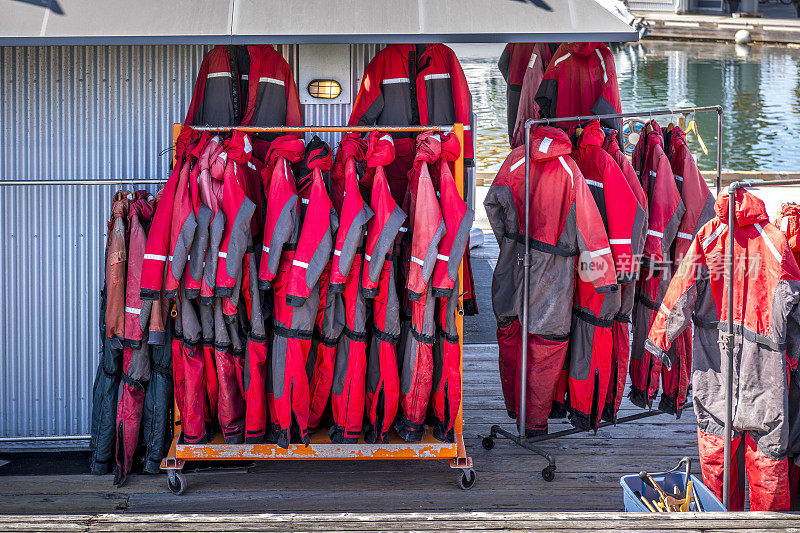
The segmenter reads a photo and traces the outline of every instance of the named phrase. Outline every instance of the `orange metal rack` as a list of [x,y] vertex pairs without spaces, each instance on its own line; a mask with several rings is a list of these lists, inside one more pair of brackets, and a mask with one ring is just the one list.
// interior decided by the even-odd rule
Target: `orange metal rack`
[[[368,444],[361,438],[357,444],[335,444],[330,442],[326,428],[320,428],[313,434],[309,445],[290,444],[287,450],[273,443],[225,445],[221,434],[216,435],[211,443],[198,445],[180,443],[180,415],[178,409],[174,408],[174,435],[167,456],[161,461],[161,469],[166,471],[168,476],[168,488],[175,494],[182,494],[188,485],[183,470],[186,461],[267,460],[367,460],[448,459],[451,468],[461,470],[458,474],[458,485],[463,489],[470,489],[477,479],[472,466],[472,459],[467,455],[463,439],[463,395],[455,423],[455,443],[446,443],[436,440],[428,428],[419,443],[407,443],[392,432],[389,443]],[[376,130],[389,133],[396,132],[453,131],[463,149],[455,164],[455,176],[463,176],[456,180],[460,195],[464,198],[464,161],[463,157],[464,131],[463,123],[450,126],[402,127],[349,127],[331,126],[297,127],[196,127],[194,129],[225,132],[236,129],[247,132],[306,133],[322,132],[368,132]],[[463,379],[463,302],[460,297],[456,319],[461,349],[461,370]],[[182,129],[182,125],[176,123],[173,127],[173,144]],[[463,278],[463,264],[459,272],[459,284]]]

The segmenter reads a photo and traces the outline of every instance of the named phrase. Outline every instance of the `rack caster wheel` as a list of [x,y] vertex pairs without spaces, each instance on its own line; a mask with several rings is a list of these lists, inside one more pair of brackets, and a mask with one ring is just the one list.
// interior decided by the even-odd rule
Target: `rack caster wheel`
[[167,484],[169,489],[173,494],[177,495],[181,495],[185,490],[187,486],[185,475],[181,471],[177,470],[168,470],[167,475]]
[[492,450],[495,446],[495,442],[493,438],[491,437],[484,437],[482,441],[482,445],[484,449],[488,450]]
[[549,465],[543,469],[541,473],[543,479],[548,482],[552,482],[555,477],[555,472],[556,468],[555,465]]
[[464,469],[459,475],[458,479],[458,483],[459,487],[463,490],[467,490],[471,489],[474,485],[476,481],[476,472],[472,469]]

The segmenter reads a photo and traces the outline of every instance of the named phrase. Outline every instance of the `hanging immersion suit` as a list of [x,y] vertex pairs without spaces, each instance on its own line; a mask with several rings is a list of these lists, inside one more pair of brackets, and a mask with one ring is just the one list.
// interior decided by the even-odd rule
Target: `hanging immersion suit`
[[289,278],[301,229],[301,224],[296,185],[290,164],[299,162],[304,154],[303,141],[291,136],[282,136],[272,141],[267,158],[268,163],[264,170],[271,173],[264,179],[267,201],[261,261],[259,271],[259,286],[262,290],[273,289],[273,332],[271,342],[267,390],[267,400],[271,421],[271,428],[268,439],[286,448],[292,439],[291,429],[295,431],[301,442],[308,444],[307,424],[308,410],[308,383],[305,371],[305,357],[308,351],[312,334],[309,324],[308,331],[302,330],[294,323],[296,317],[299,325],[306,325],[303,312],[296,316],[295,309],[287,302]]
[[144,471],[153,474],[159,473],[161,460],[166,456],[171,438],[173,397],[172,343],[174,332],[172,321],[168,319],[168,302],[163,292],[161,298],[152,302],[147,340],[150,345],[150,377],[145,395],[142,417],[142,432],[145,442]]
[[454,134],[444,132],[441,136],[441,155],[435,166],[435,186],[445,225],[445,233],[438,246],[437,257],[431,280],[432,294],[437,300],[436,320],[437,324],[437,334],[433,355],[433,380],[431,402],[433,417],[433,436],[444,442],[455,442],[454,425],[461,403],[462,388],[461,383],[461,349],[456,322],[456,316],[459,294],[459,271],[469,239],[469,234],[474,218],[474,211],[468,207],[459,192],[450,167],[460,154],[460,146]]
[[657,386],[661,372],[661,361],[645,349],[647,334],[671,279],[673,268],[671,252],[685,209],[675,182],[669,161],[663,149],[663,136],[657,123],[650,120],[634,151],[633,164],[649,200],[647,237],[643,252],[642,263],[633,313],[633,338],[629,370],[631,382],[630,399],[633,404],[642,408],[651,406],[655,395],[651,386],[655,382]]
[[366,394],[367,425],[364,439],[369,442],[385,442],[396,416],[400,397],[400,382],[397,355],[397,346],[400,339],[400,307],[396,286],[395,263],[393,259],[395,240],[406,217],[392,196],[385,172],[385,167],[391,164],[395,156],[395,143],[390,135],[376,131],[369,134],[366,157],[367,173],[362,180],[362,184],[370,182],[369,207],[374,214],[367,223],[367,233],[363,258],[363,272],[360,277],[360,290],[364,297],[373,299],[373,323],[367,367]]
[[[677,187],[686,211],[681,219],[676,238],[673,245],[673,268],[677,270],[692,240],[702,226],[714,217],[714,198],[699,171],[694,158],[687,144],[685,131],[678,127],[667,128],[664,132],[666,148]],[[675,364],[669,370],[663,365],[661,371],[662,394],[658,407],[662,411],[680,417],[686,398],[691,378],[692,364],[692,332],[690,327],[673,343],[676,354]],[[654,380],[650,384],[649,397],[655,397],[658,390],[658,380]]]
[[322,341],[317,343],[312,378],[312,395],[315,423],[319,418],[328,399],[322,400],[324,394],[330,396],[334,421],[329,431],[332,442],[357,443],[364,417],[366,366],[366,302],[360,292],[360,281],[363,249],[362,244],[365,223],[372,217],[372,212],[364,201],[359,189],[355,158],[363,159],[365,147],[358,135],[348,134],[342,140],[332,176],[333,206],[338,204],[340,217],[329,273],[328,294],[319,298],[325,301],[323,316],[317,318]]
[[[730,511],[738,511],[744,508],[743,472],[739,472],[737,456],[742,453],[749,484],[750,510],[788,511],[789,501],[787,452],[789,448],[789,420],[797,411],[796,406],[788,406],[788,378],[796,372],[800,341],[800,271],[784,236],[769,222],[763,202],[747,191],[736,190],[735,220],[729,220],[729,195],[720,195],[715,204],[716,217],[699,229],[668,289],[651,328],[646,347],[669,367],[676,362],[670,346],[694,318],[693,369],[693,402],[698,425],[698,443],[704,482],[721,500],[723,469],[727,343],[733,343],[733,420]],[[728,266],[726,257],[730,239],[729,224],[736,224],[734,250],[733,310],[734,332],[728,332]]]
[[361,243],[365,218],[371,217],[371,212],[364,203],[358,187],[358,178],[355,161],[362,161],[366,150],[366,144],[358,133],[346,133],[340,143],[331,173],[331,201],[340,221],[333,252],[333,259],[320,276],[320,305],[317,315],[314,335],[307,363],[310,393],[309,429],[314,430],[319,426],[329,402],[335,369],[337,346],[344,326],[345,312],[340,294],[344,291],[347,283],[359,283],[360,270],[353,267],[356,257],[362,254]]
[[146,383],[150,376],[150,355],[147,340],[147,319],[150,313],[142,307],[149,307],[153,302],[140,300],[141,267],[147,240],[146,232],[154,212],[154,197],[146,191],[137,191],[128,208],[128,264],[125,289],[125,319],[122,375],[119,394],[119,404],[117,409],[115,465],[114,474],[114,484],[120,486],[124,484],[131,469],[134,452],[138,444]]
[[605,135],[598,121],[592,120],[577,137],[577,148],[571,153],[589,187],[606,229],[620,290],[607,293],[598,293],[592,284],[588,272],[579,270],[576,285],[569,349],[569,400],[570,422],[581,430],[597,430],[610,383],[617,381],[612,363],[613,341],[612,327],[621,304],[621,287],[634,282],[639,263],[633,251],[643,247],[641,228],[647,223],[634,193],[616,162],[602,147]]
[[108,223],[107,251],[105,276],[106,282],[105,329],[112,348],[121,350],[123,346],[125,315],[127,256],[127,240],[128,230],[126,224],[130,201],[125,192],[116,193],[112,208],[112,215]]
[[790,248],[796,261],[800,264],[800,205],[793,202],[781,204],[775,224],[787,239]]
[[255,203],[246,196],[245,185],[247,180],[248,164],[252,151],[252,145],[248,135],[236,129],[224,143],[227,156],[223,185],[223,194],[221,208],[226,221],[218,252],[217,273],[214,292],[215,296],[229,298],[238,293],[234,288],[241,283],[242,263],[247,248],[251,240],[251,219],[255,211]]
[[401,414],[394,426],[400,437],[409,442],[418,442],[424,434],[424,424],[433,383],[433,345],[436,337],[435,318],[436,302],[430,282],[437,261],[438,245],[444,236],[446,228],[429,169],[441,157],[441,137],[436,133],[424,132],[418,136],[413,174],[409,184],[409,232],[412,236],[410,247],[406,250],[408,257],[402,256],[403,267],[408,269],[405,286],[410,308],[411,321],[402,325],[408,329],[403,334],[405,341],[400,362],[401,393],[400,400]]
[[[287,338],[285,359],[284,384],[291,383],[291,389],[284,393],[285,400],[277,405],[285,410],[282,414],[285,421],[280,428],[288,428],[292,418],[298,426],[301,440],[307,443],[311,397],[307,368],[314,330],[320,310],[324,306],[321,290],[325,290],[325,303],[327,303],[331,253],[333,248],[333,238],[338,226],[338,221],[327,191],[323,174],[329,172],[333,164],[330,147],[318,137],[314,136],[307,146],[304,160],[296,179],[297,191],[300,201],[301,228],[286,284],[284,305],[290,306],[288,325],[297,333],[296,338]],[[276,318],[279,305],[276,300]],[[336,407],[334,403],[334,416],[336,416]]]
[[[535,100],[539,108],[541,117],[550,118],[621,113],[621,105],[617,77],[613,55],[605,44],[596,42],[563,43],[552,57],[538,89]],[[619,145],[623,146],[621,118],[601,119],[601,124],[616,131]],[[564,124],[566,128],[574,124]]]
[[[569,156],[572,146],[567,133],[555,128],[539,127],[532,131],[531,148],[531,198],[529,218],[529,239],[532,262],[529,305],[526,426],[529,437],[545,433],[557,382],[564,363],[571,322],[572,299],[575,285],[576,256],[580,253],[588,254],[597,277],[591,281],[598,293],[616,290],[617,282],[610,248],[601,217],[588,186],[575,163]],[[493,275],[492,302],[498,325],[499,363],[503,392],[508,412],[515,417],[519,404],[519,367],[520,359],[523,271],[521,259],[524,255],[524,147],[512,150],[496,176],[484,202],[487,214],[500,247],[500,255]]]
[[509,144],[514,142],[514,134],[525,74],[531,59],[532,54],[540,43],[510,43],[505,46],[497,65],[506,83],[506,105]]
[[[113,290],[122,290],[122,299],[118,299],[117,310],[112,316],[120,316],[119,322],[122,326],[121,332],[124,337],[124,262],[127,258],[127,249],[125,239],[125,221],[129,201],[126,193],[120,192],[115,195],[110,219],[107,223],[108,231],[105,255],[106,259],[106,278],[101,292],[100,307],[100,340],[102,351],[93,386],[90,448],[92,452],[90,463],[91,474],[102,475],[109,473],[115,464],[114,459],[116,428],[116,415],[122,354],[122,349],[112,347],[112,337],[106,335],[109,284],[122,286]],[[111,282],[108,276],[109,271],[114,276]],[[123,312],[118,311],[121,305]]]
[[628,374],[628,367],[630,356],[630,325],[637,285],[639,268],[639,261],[647,238],[648,204],[646,195],[629,159],[619,148],[615,130],[607,130],[603,147],[622,170],[622,174],[636,198],[638,205],[636,220],[642,220],[641,225],[637,225],[638,232],[632,236],[631,252],[636,259],[635,278],[621,287],[620,308],[614,318],[612,329],[612,366],[611,377],[601,417],[606,421],[615,422],[623,397]]

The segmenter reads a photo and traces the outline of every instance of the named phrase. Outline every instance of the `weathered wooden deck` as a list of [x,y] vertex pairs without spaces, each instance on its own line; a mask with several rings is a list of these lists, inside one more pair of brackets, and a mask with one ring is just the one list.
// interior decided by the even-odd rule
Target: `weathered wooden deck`
[[188,515],[182,514],[138,515],[124,514],[102,515],[75,515],[54,517],[36,516],[0,516],[0,531],[15,531],[146,532],[155,531],[194,532],[217,531],[297,531],[319,532],[336,531],[490,531],[531,530],[543,533],[594,532],[652,533],[666,531],[686,533],[715,532],[751,532],[780,531],[790,533],[798,531],[799,521],[795,516],[775,513],[713,513],[684,516],[642,513],[494,513],[461,512],[457,513],[346,513],[281,514],[271,513],[245,515],[237,514],[218,514]]
[[[623,426],[601,429],[597,436],[581,434],[540,444],[556,457],[558,468],[554,482],[545,482],[539,474],[546,461],[503,439],[490,452],[483,449],[480,435],[487,435],[491,424],[500,423],[513,427],[506,414],[501,397],[495,345],[466,345],[465,350],[465,439],[478,476],[474,489],[464,492],[456,486],[456,472],[444,461],[380,461],[268,462],[233,470],[215,469],[196,473],[187,471],[189,486],[185,494],[177,497],[166,491],[165,476],[133,475],[124,488],[114,489],[110,476],[93,477],[89,475],[0,477],[0,513],[50,513],[177,512],[184,513],[221,512],[460,511],[558,511],[623,510],[619,476],[641,470],[660,470],[673,466],[683,455],[697,455],[692,412],[686,413],[679,421],[663,415]],[[558,424],[554,430],[567,428],[567,424]],[[625,405],[625,414],[636,411]]]

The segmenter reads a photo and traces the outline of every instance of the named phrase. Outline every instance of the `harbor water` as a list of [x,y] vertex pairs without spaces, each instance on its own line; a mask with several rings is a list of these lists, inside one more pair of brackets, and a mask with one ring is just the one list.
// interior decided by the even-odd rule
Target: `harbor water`
[[[678,107],[720,105],[724,106],[723,133],[723,170],[750,171],[799,171],[800,165],[800,49],[783,46],[756,45],[748,47],[719,43],[645,41],[641,43],[617,45],[613,48],[624,112]],[[503,45],[453,45],[460,58],[472,92],[474,109],[478,116],[478,144],[477,165],[479,171],[496,171],[509,151],[506,121],[506,85],[496,65]],[[696,118],[700,135],[707,147],[708,155],[704,154],[695,136],[690,136],[690,143],[701,170],[716,169],[716,113],[699,113]],[[665,124],[671,121],[670,116],[659,119]]]

